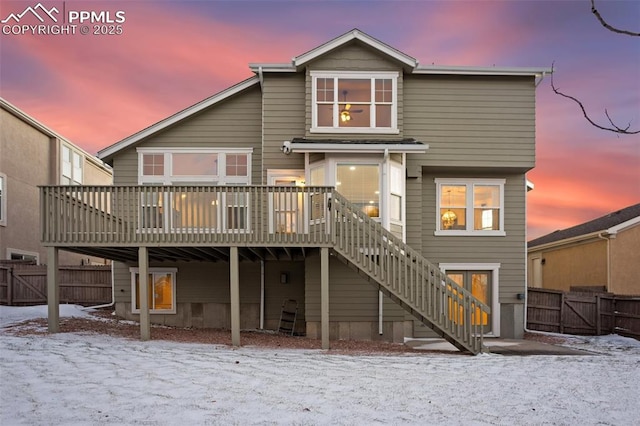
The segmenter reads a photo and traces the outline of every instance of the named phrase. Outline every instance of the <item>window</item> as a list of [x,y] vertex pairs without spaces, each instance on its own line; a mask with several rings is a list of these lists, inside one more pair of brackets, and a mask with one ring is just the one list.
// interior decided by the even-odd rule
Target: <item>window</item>
[[437,193],[437,224],[436,235],[505,235],[504,224],[504,179],[436,179]]
[[357,206],[370,217],[375,218],[380,218],[380,166],[377,164],[354,164],[338,164],[336,168],[336,189],[343,195],[353,204]]
[[246,185],[250,184],[251,149],[240,149],[236,148],[222,149],[167,149],[139,148],[139,184],[162,184],[166,185],[181,184],[196,184],[203,183],[213,185],[223,185],[228,184],[239,185]]
[[[177,270],[176,268],[149,268],[148,283],[148,296],[150,313],[161,314],[176,314],[175,294],[176,282],[175,278]],[[140,289],[139,268],[130,268],[132,288],[132,313],[140,313]]]
[[397,85],[398,73],[370,72],[372,73],[352,72],[333,73],[325,72],[312,72],[312,131],[323,132],[397,133]]
[[7,184],[7,179],[5,174],[0,173],[0,226],[7,226],[7,220],[6,216],[7,214],[6,210],[7,200],[7,192],[6,188]]
[[61,154],[61,167],[62,171],[61,182],[62,185],[81,185],[83,181],[83,156],[68,145],[63,144]]
[[39,253],[9,248],[7,248],[7,254],[6,258],[12,260],[18,260],[31,261],[36,264],[39,264]]
[[[225,190],[214,187],[223,185],[244,186],[250,184],[251,149],[236,148],[222,149],[177,149],[139,148],[139,183],[143,185],[156,185],[158,189],[150,189],[141,198],[140,220],[141,228],[145,230],[162,229],[179,229],[183,231],[196,232],[225,229],[235,231],[249,229],[249,198],[246,192],[237,190],[225,195]],[[165,191],[159,186],[178,185],[186,187],[177,191]]]

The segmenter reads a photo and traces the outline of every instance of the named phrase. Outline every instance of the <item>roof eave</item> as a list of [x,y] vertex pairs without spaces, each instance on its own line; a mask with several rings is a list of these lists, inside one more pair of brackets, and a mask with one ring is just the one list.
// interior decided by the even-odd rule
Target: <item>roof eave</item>
[[292,62],[293,66],[297,68],[353,40],[358,40],[400,62],[407,67],[413,69],[418,66],[418,61],[414,58],[368,35],[357,29],[354,29],[344,34],[317,47],[310,51],[293,58]]
[[291,142],[289,145],[292,153],[314,153],[318,152],[329,153],[343,153],[347,152],[368,153],[425,153],[429,148],[429,144],[417,144],[413,145],[403,144],[352,144],[348,143],[340,144],[316,143],[299,143]]
[[611,235],[614,236],[619,232],[627,228],[635,225],[640,223],[640,216],[638,216],[631,219],[614,226],[607,229],[606,233]]
[[259,76],[253,76],[204,100],[185,109],[140,131],[98,152],[98,157],[104,161],[110,161],[115,154],[152,135],[171,126],[184,119],[228,98],[249,88],[259,83]]
[[497,76],[524,76],[539,77],[552,73],[552,68],[532,68],[510,67],[479,67],[455,66],[419,65],[412,73],[417,74],[457,75],[474,75]]

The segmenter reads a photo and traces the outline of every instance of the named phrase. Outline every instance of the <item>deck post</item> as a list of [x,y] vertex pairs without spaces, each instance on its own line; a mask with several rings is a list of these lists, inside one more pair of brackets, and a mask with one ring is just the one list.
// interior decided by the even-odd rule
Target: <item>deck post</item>
[[144,341],[150,340],[150,322],[149,299],[149,281],[148,251],[147,247],[139,247],[139,289],[140,321],[140,326],[141,340]]
[[231,324],[232,346],[240,346],[240,309],[239,274],[239,262],[238,247],[230,247],[230,293],[231,315]]
[[329,337],[329,255],[327,247],[322,247],[320,251],[321,257],[321,266],[320,276],[321,286],[321,337],[322,349],[328,350],[330,348]]
[[47,291],[48,313],[48,331],[51,333],[55,333],[59,332],[59,249],[56,247],[47,247]]

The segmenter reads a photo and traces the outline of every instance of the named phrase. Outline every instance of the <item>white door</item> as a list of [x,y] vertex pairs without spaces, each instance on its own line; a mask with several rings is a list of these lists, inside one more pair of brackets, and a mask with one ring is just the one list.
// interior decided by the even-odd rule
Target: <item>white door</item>
[[296,189],[304,185],[304,170],[267,170],[268,185],[282,187],[274,190],[273,194],[270,198],[270,232],[275,233],[296,233],[303,232],[304,227],[302,203],[303,203],[303,193]]

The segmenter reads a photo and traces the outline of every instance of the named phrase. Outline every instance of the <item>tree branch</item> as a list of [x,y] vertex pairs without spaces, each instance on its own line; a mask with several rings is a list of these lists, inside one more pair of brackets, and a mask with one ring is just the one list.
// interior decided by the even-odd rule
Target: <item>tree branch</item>
[[580,107],[585,118],[590,124],[599,129],[612,132],[619,134],[639,134],[640,130],[629,130],[631,126],[631,122],[624,128],[620,127],[614,123],[609,115],[608,111],[605,108],[605,114],[608,120],[612,127],[606,127],[596,123],[591,119],[587,113],[585,108],[581,101],[574,97],[566,94],[562,92],[555,86],[553,76],[554,64],[552,64],[550,83],[553,91],[557,94],[573,101]]
[[595,0],[591,0],[591,10],[601,24],[607,29],[611,31],[616,33],[623,34],[631,36],[640,36],[640,33],[636,32],[632,32],[627,30],[622,30],[614,27],[608,24],[601,15],[595,6]]

